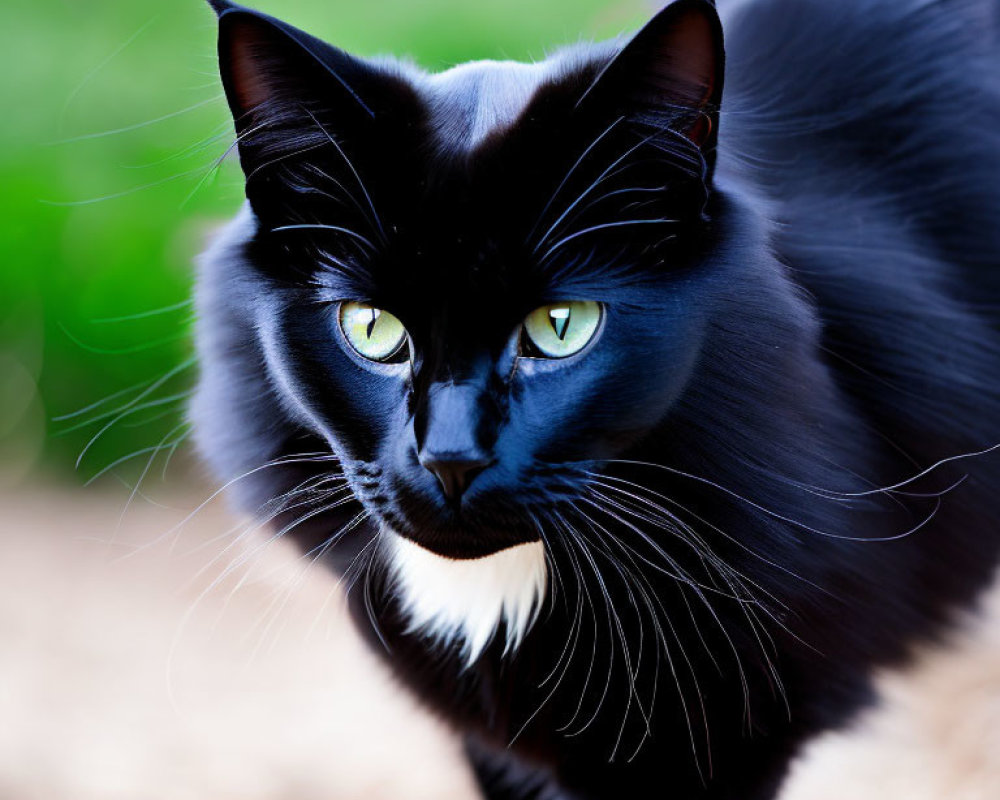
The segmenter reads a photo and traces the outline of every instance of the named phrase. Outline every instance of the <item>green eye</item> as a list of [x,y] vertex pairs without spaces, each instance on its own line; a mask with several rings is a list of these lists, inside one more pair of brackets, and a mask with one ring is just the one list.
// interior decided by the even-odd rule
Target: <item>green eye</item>
[[601,305],[592,301],[571,301],[544,306],[533,311],[524,321],[524,331],[529,343],[541,356],[551,358],[562,358],[570,356],[582,350],[595,335],[601,320]]
[[383,362],[393,361],[406,351],[406,331],[399,319],[388,312],[369,305],[355,302],[343,302],[340,307],[339,315],[341,328],[350,345],[362,356],[372,361]]

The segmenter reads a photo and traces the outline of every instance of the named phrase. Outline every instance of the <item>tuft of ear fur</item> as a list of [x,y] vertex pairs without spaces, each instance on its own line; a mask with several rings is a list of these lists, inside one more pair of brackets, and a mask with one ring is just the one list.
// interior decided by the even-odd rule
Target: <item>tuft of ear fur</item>
[[610,105],[633,120],[654,127],[667,127],[683,135],[700,148],[709,150],[714,148],[723,83],[725,58],[722,26],[713,4],[705,0],[677,0],[663,9],[627,43],[614,59],[603,69],[579,101],[578,106],[594,103]]

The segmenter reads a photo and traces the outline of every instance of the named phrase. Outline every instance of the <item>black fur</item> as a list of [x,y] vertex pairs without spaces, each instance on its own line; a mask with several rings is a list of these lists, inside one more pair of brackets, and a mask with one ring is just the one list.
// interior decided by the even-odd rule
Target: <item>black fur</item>
[[[869,698],[874,668],[897,663],[973,601],[998,561],[1000,458],[991,453],[932,465],[1000,443],[1000,67],[997,4],[988,0],[748,0],[724,9],[726,67],[715,10],[702,0],[677,0],[631,41],[567,50],[533,73],[508,65],[432,80],[409,65],[358,60],[270,18],[218,1],[222,74],[236,120],[251,212],[203,261],[199,293],[202,378],[194,410],[204,454],[250,510],[263,509],[355,583],[350,599],[360,626],[409,687],[467,734],[484,790],[494,798],[771,798],[796,748],[810,735],[845,723]],[[450,557],[477,556],[544,535],[557,587],[538,622],[513,656],[496,640],[473,666],[406,629],[371,543],[382,523]],[[604,328],[588,351],[557,363],[518,356],[518,324],[537,305],[588,298],[605,304]],[[417,458],[440,411],[440,391],[465,391],[451,401],[471,443],[492,459],[455,509]],[[413,367],[366,364],[338,339],[336,301],[366,300],[399,316],[409,333]],[[342,468],[355,498],[335,507],[315,481]],[[621,156],[593,194],[543,243],[545,229]]]

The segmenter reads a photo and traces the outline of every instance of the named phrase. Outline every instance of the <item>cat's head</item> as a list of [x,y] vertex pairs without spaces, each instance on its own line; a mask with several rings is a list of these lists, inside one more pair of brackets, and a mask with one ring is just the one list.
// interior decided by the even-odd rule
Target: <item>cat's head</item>
[[473,63],[432,76],[395,63],[362,61],[256,12],[221,6],[221,67],[237,128],[249,202],[260,226],[249,253],[270,287],[262,332],[282,387],[349,465],[376,478],[362,492],[381,517],[399,532],[446,555],[474,556],[538,536],[525,511],[573,487],[562,466],[610,456],[662,418],[689,368],[697,340],[698,316],[678,309],[678,295],[700,247],[722,66],[718,22],[705,2],[681,2],[667,8],[619,53],[608,47],[569,50],[539,64]]
[[[230,474],[319,440],[335,454],[368,515],[401,546],[403,569],[419,572],[426,558],[474,559],[558,534],[565,509],[581,502],[595,469],[646,444],[686,396],[689,408],[719,390],[719,407],[699,420],[711,437],[724,437],[727,414],[750,415],[737,405],[767,387],[781,327],[796,325],[799,299],[774,273],[757,276],[728,248],[713,176],[723,75],[722,31],[713,6],[704,0],[676,0],[627,42],[569,48],[538,64],[475,62],[432,75],[396,61],[358,59],[270,17],[219,1],[221,72],[236,125],[249,207],[235,239],[208,261],[202,292],[203,385],[199,396],[203,449]],[[734,336],[733,313],[752,317],[735,342],[706,344],[708,332]],[[540,546],[530,587],[508,593],[535,601]],[[754,326],[771,314],[786,321],[767,333]],[[720,371],[727,372],[728,388],[711,388]]]

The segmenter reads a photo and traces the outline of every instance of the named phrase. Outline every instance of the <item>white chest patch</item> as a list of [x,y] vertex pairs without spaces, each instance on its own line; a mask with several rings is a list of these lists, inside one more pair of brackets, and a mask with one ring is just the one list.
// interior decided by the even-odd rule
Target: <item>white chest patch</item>
[[389,570],[390,582],[409,621],[409,631],[420,633],[445,645],[461,647],[466,664],[474,664],[503,621],[505,629],[505,654],[516,649],[537,618],[547,587],[547,569],[544,545],[539,541],[515,546],[478,559],[450,559],[434,553],[390,530],[384,530],[382,536],[385,560]]

